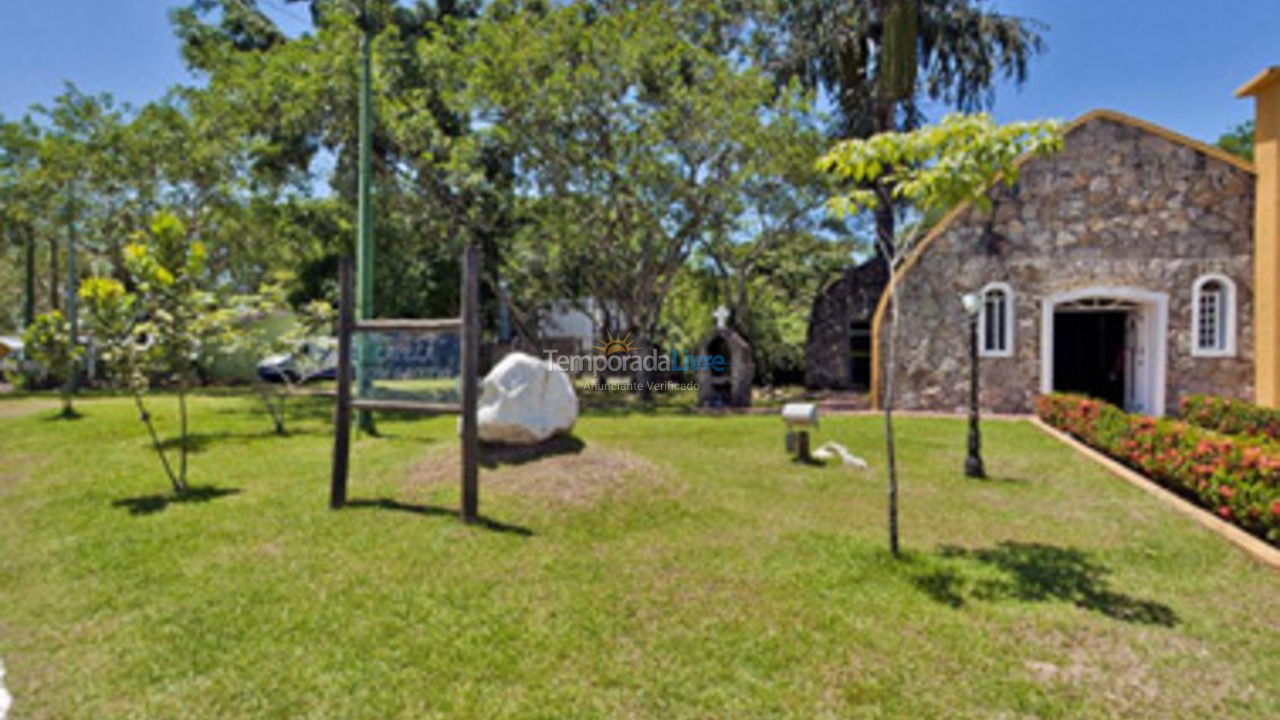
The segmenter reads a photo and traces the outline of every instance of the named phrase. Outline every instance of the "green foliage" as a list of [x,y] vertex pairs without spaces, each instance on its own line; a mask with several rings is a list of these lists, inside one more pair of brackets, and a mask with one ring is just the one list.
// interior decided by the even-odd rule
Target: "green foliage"
[[1071,434],[1239,526],[1280,546],[1280,446],[1268,439],[1225,435],[1182,422],[1129,414],[1102,401],[1077,395],[1051,394],[1037,400],[1037,413],[1044,421]]
[[997,82],[1002,79],[1019,86],[1026,80],[1029,61],[1044,48],[1040,23],[1030,19],[1001,13],[979,0],[765,0],[755,10],[754,54],[782,85],[797,80],[807,88],[823,90],[837,113],[834,137],[865,138],[881,132],[913,129],[923,123],[923,105],[930,101],[968,113],[990,107]]
[[[117,356],[116,373],[127,378],[142,420],[151,432],[153,445],[176,492],[185,492],[189,447],[186,394],[195,381],[196,361],[202,348],[226,343],[235,331],[217,297],[205,288],[210,282],[203,243],[194,240],[181,220],[169,212],[156,213],[147,232],[139,232],[125,249],[125,263],[137,288],[137,299],[132,299],[108,282],[93,283],[89,301],[104,331],[114,334],[112,342],[124,348]],[[142,400],[149,376],[153,374],[176,385],[179,412],[179,461],[177,471],[172,468]],[[126,306],[136,311],[139,321],[126,331]],[[145,348],[135,348],[125,336],[147,338]]]
[[853,256],[854,242],[829,240],[803,230],[774,240],[763,235],[752,241],[727,242],[707,248],[695,256],[693,266],[680,275],[665,303],[662,324],[673,347],[694,349],[714,327],[713,312],[721,303],[732,310],[731,325],[750,341],[757,381],[767,384],[801,382],[804,367],[809,315],[812,302],[829,278],[847,266]]
[[[569,4],[526,13],[515,3],[496,3],[455,53],[436,45],[420,45],[423,64],[456,70],[440,74],[468,79],[445,96],[460,112],[469,107],[484,123],[452,144],[445,169],[462,195],[495,189],[484,162],[496,152],[518,170],[512,181],[520,225],[498,240],[497,259],[514,297],[513,309],[528,313],[561,298],[593,298],[604,308],[610,331],[631,332],[647,345],[668,342],[661,320],[665,304],[700,249],[720,257],[725,280],[731,272],[749,282],[758,258],[737,264],[728,245],[743,241],[778,246],[803,233],[823,195],[822,178],[811,170],[823,140],[804,98],[792,88],[779,92],[764,73],[716,51],[711,25],[688,24],[690,6],[680,3]],[[439,138],[440,131],[411,124],[400,134]],[[409,123],[433,117],[427,113],[398,112]],[[513,312],[518,325],[536,327],[534,320]],[[729,304],[751,299],[736,291]]]
[[[256,360],[269,356],[296,352],[301,343],[322,341],[330,335],[336,315],[333,307],[325,300],[314,300],[306,304],[296,315],[288,330],[282,333],[261,320],[269,316],[290,313],[291,309],[287,301],[287,289],[293,279],[288,273],[280,273],[261,286],[256,294],[236,296],[230,300],[225,327],[231,331],[223,348],[224,352],[241,354]],[[281,383],[274,386],[262,381],[255,373],[254,384],[278,434],[286,434],[286,403],[294,390],[293,379],[282,373]]]
[[1241,435],[1280,440],[1280,410],[1260,406],[1241,400],[1210,395],[1193,394],[1184,396],[1180,403],[1180,414],[1188,423],[1226,434]]
[[138,233],[125,251],[125,262],[137,288],[139,312],[145,319],[136,330],[151,339],[147,358],[162,377],[185,387],[193,383],[197,355],[202,345],[214,342],[226,329],[225,319],[220,312],[216,296],[205,288],[209,283],[204,245],[191,237],[182,221],[170,213],[162,212],[155,216],[148,233]]
[[137,297],[127,291],[123,283],[113,278],[91,277],[81,283],[80,296],[86,328],[93,337],[111,383],[137,393],[145,392],[148,386],[148,379],[143,357],[144,347],[139,343],[138,330]]
[[829,207],[840,216],[878,207],[881,201],[877,193],[867,186],[876,183],[890,184],[894,197],[906,201],[923,213],[944,212],[965,201],[975,202],[981,210],[990,210],[991,202],[986,190],[998,178],[1010,187],[1017,182],[1020,159],[1026,156],[1044,156],[1060,150],[1062,145],[1061,125],[1054,121],[1021,122],[999,125],[986,113],[971,115],[948,114],[939,124],[904,133],[882,133],[865,140],[850,140],[839,143],[819,161],[818,167],[852,182],[850,188],[830,201]]
[[1229,131],[1220,136],[1215,144],[1220,148],[1251,162],[1253,162],[1255,133],[1255,121],[1251,119],[1239,124]]
[[78,372],[79,364],[84,355],[84,350],[72,336],[69,322],[59,311],[55,310],[37,316],[32,324],[26,328],[23,337],[25,354],[40,366],[44,373],[60,383],[64,416],[72,416],[74,412],[72,406],[70,380]]

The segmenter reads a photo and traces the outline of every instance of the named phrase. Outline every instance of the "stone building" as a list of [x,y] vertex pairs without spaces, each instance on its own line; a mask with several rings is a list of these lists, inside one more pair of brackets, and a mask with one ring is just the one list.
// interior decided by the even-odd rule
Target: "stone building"
[[839,278],[824,288],[813,304],[808,327],[804,383],[810,389],[845,389],[868,390],[871,378],[871,324],[876,305],[887,281],[887,267],[883,259],[876,257],[857,266],[846,269]]
[[[1222,151],[1142,121],[1106,110],[1089,113],[1067,126],[1062,153],[1026,160],[1017,185],[991,188],[992,211],[962,205],[940,221],[903,262],[897,286],[900,322],[895,357],[897,407],[956,411],[967,405],[969,322],[960,298],[977,292],[982,302],[976,319],[980,350],[981,404],[987,411],[1028,412],[1039,394],[1063,389],[1101,397],[1134,411],[1159,414],[1175,410],[1181,396],[1204,392],[1280,404],[1280,171],[1277,142],[1280,131],[1280,68],[1271,68],[1237,93],[1257,96],[1257,166]],[[888,292],[882,293],[872,318],[872,399],[877,405],[882,394],[890,332]]]

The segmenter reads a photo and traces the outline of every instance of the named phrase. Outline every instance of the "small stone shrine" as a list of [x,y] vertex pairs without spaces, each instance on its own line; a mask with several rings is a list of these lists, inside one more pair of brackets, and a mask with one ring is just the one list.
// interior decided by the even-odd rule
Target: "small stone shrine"
[[704,341],[698,350],[699,360],[697,373],[699,405],[710,407],[746,407],[751,405],[751,385],[754,369],[750,344],[739,334],[727,326],[730,311],[721,305],[715,312],[716,328]]

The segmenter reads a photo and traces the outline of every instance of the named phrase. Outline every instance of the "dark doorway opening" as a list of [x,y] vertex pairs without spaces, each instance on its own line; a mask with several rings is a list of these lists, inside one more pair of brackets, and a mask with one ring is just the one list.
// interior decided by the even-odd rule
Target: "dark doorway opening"
[[1126,330],[1128,312],[1122,311],[1086,311],[1082,312],[1062,312],[1055,314],[1054,327],[1053,389],[1057,391],[1080,393],[1094,397],[1123,408],[1126,400],[1125,383],[1127,375]]
[[871,371],[871,323],[864,321],[853,321],[850,326],[850,354],[849,385],[855,389],[864,390],[870,387]]

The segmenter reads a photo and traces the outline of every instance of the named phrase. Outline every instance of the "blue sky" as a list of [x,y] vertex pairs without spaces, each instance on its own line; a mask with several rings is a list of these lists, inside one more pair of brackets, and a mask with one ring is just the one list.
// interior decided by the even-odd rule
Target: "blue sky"
[[[1022,90],[1001,87],[994,111],[1000,121],[1047,117],[1071,118],[1098,106],[1122,111],[1208,141],[1252,113],[1249,103],[1233,98],[1232,91],[1264,66],[1280,62],[1280,3],[1275,0],[997,0],[991,4],[1002,11],[1046,21],[1048,51],[1033,62],[1028,83]],[[174,0],[5,0],[0,11],[0,114],[10,118],[20,115],[31,103],[48,101],[68,79],[87,92],[109,91],[121,99],[138,104],[161,94],[170,84],[191,81],[182,66],[166,14]],[[269,13],[295,28],[297,23],[278,9],[282,0],[263,2]],[[287,13],[306,15],[301,6],[289,6]]]

